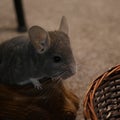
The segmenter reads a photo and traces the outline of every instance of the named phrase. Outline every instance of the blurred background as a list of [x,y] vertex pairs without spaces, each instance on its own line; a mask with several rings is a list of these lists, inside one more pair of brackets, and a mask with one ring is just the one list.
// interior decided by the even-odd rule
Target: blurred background
[[[120,63],[120,0],[23,0],[23,4],[25,15],[25,17],[28,28],[34,25],[38,25],[48,30],[57,30],[59,26],[60,20],[63,15],[67,17],[69,25],[70,31],[69,35],[71,39],[71,43],[73,51],[77,64],[77,74],[68,80],[66,80],[66,83],[70,89],[72,89],[80,98],[80,108],[78,113],[77,120],[83,120],[83,108],[82,106],[85,93],[91,81],[97,77],[110,68]],[[0,7],[1,8],[0,13],[0,42],[2,42],[16,36],[26,34],[28,32],[22,33],[17,32],[17,24],[15,11],[13,1],[11,0],[1,0]]]

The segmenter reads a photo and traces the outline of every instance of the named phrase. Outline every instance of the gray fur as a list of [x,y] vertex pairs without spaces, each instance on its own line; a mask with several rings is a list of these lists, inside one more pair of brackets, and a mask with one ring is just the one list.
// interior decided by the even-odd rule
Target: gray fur
[[[40,83],[43,78],[50,78],[54,80],[59,79],[66,79],[76,73],[76,66],[72,52],[68,35],[61,31],[62,30],[57,30],[59,31],[46,32],[46,35],[42,36],[42,32],[38,33],[40,32],[34,33],[37,35],[40,34],[40,43],[38,43],[37,48],[35,43],[34,45],[34,37],[35,35],[33,36],[33,40],[31,40],[31,37],[22,36],[14,38],[1,44],[0,47],[0,83],[4,84],[13,85],[23,85],[31,83],[38,83],[38,79]],[[57,57],[57,62],[55,62],[55,57],[57,56],[61,58],[62,59],[58,62],[59,59]],[[42,48],[44,48],[43,52],[40,45],[40,49],[38,44],[43,45]],[[36,26],[42,30],[46,31],[45,30],[38,26]],[[33,33],[29,32],[30,35],[35,34]],[[30,82],[34,80],[37,82]],[[41,41],[45,43],[41,44]],[[36,87],[40,87],[42,86],[38,86]]]

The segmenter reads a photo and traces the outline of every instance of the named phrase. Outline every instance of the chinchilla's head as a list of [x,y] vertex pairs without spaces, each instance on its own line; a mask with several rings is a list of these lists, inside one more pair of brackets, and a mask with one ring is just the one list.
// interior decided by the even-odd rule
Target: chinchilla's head
[[61,20],[60,26],[59,29],[60,30],[48,32],[42,28],[38,26],[34,26],[30,28],[29,33],[30,38],[31,42],[34,47],[36,51],[40,56],[40,61],[38,62],[42,62],[42,63],[40,67],[40,71],[47,75],[46,76],[51,78],[54,79],[65,79],[75,74],[76,72],[76,64],[73,55],[70,43],[70,40],[68,36],[68,26],[66,18],[63,16]]

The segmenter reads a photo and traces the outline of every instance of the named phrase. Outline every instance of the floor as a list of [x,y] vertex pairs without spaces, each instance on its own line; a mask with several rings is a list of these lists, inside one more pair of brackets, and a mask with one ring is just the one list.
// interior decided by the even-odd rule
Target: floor
[[[48,30],[53,30],[58,29],[59,24],[60,20],[63,15],[67,17],[69,23],[70,31],[69,35],[71,39],[71,43],[73,51],[77,64],[77,74],[68,80],[66,80],[68,87],[74,91],[78,95],[80,99],[80,108],[78,113],[77,120],[83,120],[83,99],[86,91],[91,81],[113,66],[114,66],[120,63],[120,1],[118,0],[81,0],[28,0],[24,0],[24,5],[28,27],[35,25],[39,25]],[[0,42],[2,42],[16,36],[21,35],[20,33],[16,32],[17,25],[15,16],[13,3],[9,0],[2,0],[0,4]]]

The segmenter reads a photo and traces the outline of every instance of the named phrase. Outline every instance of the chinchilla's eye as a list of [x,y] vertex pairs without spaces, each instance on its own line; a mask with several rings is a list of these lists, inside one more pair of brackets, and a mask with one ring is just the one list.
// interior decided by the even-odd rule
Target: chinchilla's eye
[[54,56],[53,59],[55,63],[57,63],[61,62],[61,57],[59,56]]

